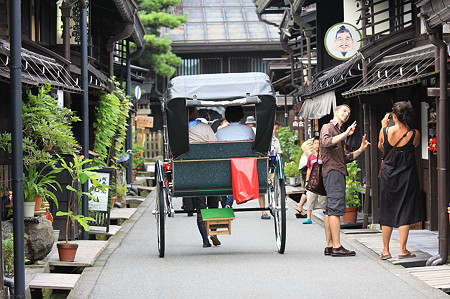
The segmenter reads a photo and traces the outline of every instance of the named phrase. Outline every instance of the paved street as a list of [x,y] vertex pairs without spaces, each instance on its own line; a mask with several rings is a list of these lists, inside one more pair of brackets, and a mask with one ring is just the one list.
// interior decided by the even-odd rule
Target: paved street
[[447,298],[445,294],[424,284],[407,273],[404,268],[379,259],[373,252],[355,241],[343,241],[344,246],[358,251],[356,257],[337,258],[323,255],[324,241],[322,225],[315,222],[311,225],[302,225],[302,220],[294,218],[292,206],[288,210],[286,254],[282,255],[276,252],[273,221],[261,220],[259,212],[245,212],[237,213],[232,225],[233,235],[221,236],[222,246],[207,248],[203,248],[194,217],[179,215],[167,220],[166,241],[166,258],[158,258],[156,239],[156,226],[151,211],[154,206],[154,198],[149,198],[131,219],[125,223],[121,232],[110,240],[110,244],[93,268],[86,268],[78,286],[71,294],[70,298],[275,298],[322,298],[326,297],[339,298]]

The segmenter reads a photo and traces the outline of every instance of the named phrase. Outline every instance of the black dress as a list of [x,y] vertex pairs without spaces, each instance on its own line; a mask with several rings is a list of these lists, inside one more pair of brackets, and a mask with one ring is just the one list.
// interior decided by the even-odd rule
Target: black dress
[[[416,131],[413,129],[413,133],[407,144],[396,148],[390,155],[382,167],[382,174],[380,180],[380,224],[385,226],[396,227],[412,224],[424,220],[424,206],[421,194],[419,178],[416,165],[415,150],[413,143]],[[393,146],[388,141],[387,128],[383,128],[384,140],[383,146],[384,150],[384,157],[390,151]]]

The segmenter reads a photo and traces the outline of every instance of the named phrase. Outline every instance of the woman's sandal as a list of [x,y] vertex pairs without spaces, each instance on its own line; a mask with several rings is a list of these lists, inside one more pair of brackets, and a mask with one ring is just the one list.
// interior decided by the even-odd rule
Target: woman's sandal
[[384,255],[383,253],[381,256],[381,260],[386,260],[392,258],[391,254],[389,253]]
[[293,214],[297,217],[295,218],[306,218],[307,216],[307,215],[303,213],[304,212],[298,210],[298,209],[295,210],[299,213],[295,213]]
[[406,254],[400,254],[398,255],[398,259],[411,258],[416,257],[416,255],[415,254],[408,251],[407,252]]

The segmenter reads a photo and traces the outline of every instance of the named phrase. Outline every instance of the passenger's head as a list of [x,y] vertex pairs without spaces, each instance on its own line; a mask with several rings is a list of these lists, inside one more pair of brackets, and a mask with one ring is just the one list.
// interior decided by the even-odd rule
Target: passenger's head
[[228,122],[239,122],[244,116],[244,112],[242,107],[240,106],[227,106],[225,112],[225,117]]
[[412,106],[410,102],[408,101],[400,101],[402,102],[397,102],[393,104],[392,111],[393,113],[396,117],[398,121],[409,127],[411,127],[414,116],[414,111]]
[[254,117],[255,116],[248,116],[246,119],[245,123],[246,125],[254,127],[256,125],[256,121]]

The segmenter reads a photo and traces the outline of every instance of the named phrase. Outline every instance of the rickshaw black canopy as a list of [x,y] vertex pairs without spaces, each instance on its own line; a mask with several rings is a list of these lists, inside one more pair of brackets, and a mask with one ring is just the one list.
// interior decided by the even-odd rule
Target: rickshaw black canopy
[[[224,73],[222,74],[210,74],[187,76],[181,76],[173,78],[169,83],[163,101],[163,109],[167,116],[167,124],[169,144],[173,157],[175,158],[189,151],[188,124],[188,114],[187,101],[194,100],[209,102],[230,101],[238,99],[243,99],[255,97],[259,98],[259,103],[255,104],[257,125],[255,141],[252,148],[256,152],[266,155],[270,147],[271,140],[276,109],[276,99],[274,90],[271,84],[270,79],[265,73]],[[231,105],[238,105],[238,103],[223,103],[224,106]]]

